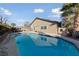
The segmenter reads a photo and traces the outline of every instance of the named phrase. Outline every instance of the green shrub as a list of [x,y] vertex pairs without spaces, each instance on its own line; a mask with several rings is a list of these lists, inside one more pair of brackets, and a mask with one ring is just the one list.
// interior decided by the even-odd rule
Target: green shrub
[[4,25],[0,25],[0,35],[4,34],[4,33],[9,31],[11,29],[9,28],[8,27]]

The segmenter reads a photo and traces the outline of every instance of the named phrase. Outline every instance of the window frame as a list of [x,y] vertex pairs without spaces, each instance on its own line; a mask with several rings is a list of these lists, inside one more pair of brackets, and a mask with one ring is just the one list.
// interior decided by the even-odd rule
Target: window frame
[[41,28],[39,29],[43,30],[46,30],[47,28],[47,26],[45,25],[40,26]]

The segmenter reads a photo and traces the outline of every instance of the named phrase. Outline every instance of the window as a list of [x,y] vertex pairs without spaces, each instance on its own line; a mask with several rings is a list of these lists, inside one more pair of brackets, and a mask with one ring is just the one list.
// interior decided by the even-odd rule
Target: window
[[43,30],[47,29],[47,26],[41,26],[41,29],[45,29]]

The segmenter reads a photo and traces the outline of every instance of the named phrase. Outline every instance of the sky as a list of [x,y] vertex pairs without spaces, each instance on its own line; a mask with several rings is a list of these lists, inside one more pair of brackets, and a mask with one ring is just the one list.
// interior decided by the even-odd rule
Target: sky
[[34,19],[34,18],[38,17],[46,19],[49,19],[55,21],[61,21],[61,13],[63,13],[59,10],[62,8],[63,4],[61,3],[5,3],[3,4],[4,3],[0,4],[0,16],[3,16],[7,18],[9,23],[16,23],[17,26],[21,26],[22,25],[26,22],[30,22],[31,23]]

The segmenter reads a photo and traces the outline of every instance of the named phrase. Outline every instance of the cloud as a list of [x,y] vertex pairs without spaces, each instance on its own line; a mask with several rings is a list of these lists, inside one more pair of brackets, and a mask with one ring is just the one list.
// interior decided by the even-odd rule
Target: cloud
[[2,7],[0,9],[0,13],[8,16],[12,15],[12,12],[9,10]]
[[56,14],[60,15],[62,12],[59,10],[62,8],[54,8],[53,10],[52,8],[52,13],[58,15]]
[[38,8],[39,9],[34,9],[34,13],[43,13],[44,11],[44,9]]
[[56,17],[60,18],[61,17],[61,13],[63,13],[59,10],[62,8],[54,8],[51,10],[52,14],[52,15],[47,16],[50,17]]

